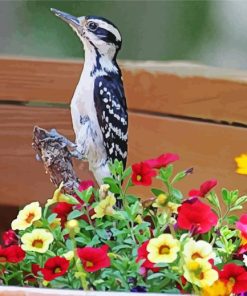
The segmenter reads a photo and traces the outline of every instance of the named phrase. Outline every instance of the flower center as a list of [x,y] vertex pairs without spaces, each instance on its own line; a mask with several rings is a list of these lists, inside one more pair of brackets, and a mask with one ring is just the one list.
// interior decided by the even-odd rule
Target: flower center
[[56,274],[61,272],[63,270],[59,267],[56,267],[54,270],[55,275]]
[[2,263],[7,262],[7,258],[3,256],[0,256],[0,263]]
[[235,278],[234,277],[230,277],[229,280],[230,284],[234,285],[235,281]]
[[24,220],[28,223],[31,223],[34,217],[35,217],[34,213],[29,213],[26,219]]
[[86,261],[86,267],[92,267],[93,265],[93,263],[89,261]]
[[204,258],[197,252],[195,253],[193,253],[191,258],[194,260],[198,258]]
[[165,245],[162,245],[159,249],[159,254],[163,254],[161,255],[165,254],[169,254],[170,253],[170,249],[169,246]]
[[137,175],[136,179],[138,180],[136,181],[141,181],[142,180],[142,176],[141,175]]
[[36,248],[42,248],[43,246],[43,240],[39,239],[37,239],[32,242],[32,246]]

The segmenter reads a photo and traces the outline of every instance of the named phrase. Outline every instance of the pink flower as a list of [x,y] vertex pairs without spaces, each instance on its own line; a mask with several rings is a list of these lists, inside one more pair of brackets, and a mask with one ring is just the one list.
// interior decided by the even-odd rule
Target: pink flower
[[197,198],[193,198],[186,201],[182,203],[182,204],[178,209],[178,213],[177,224],[179,228],[189,230],[194,234],[199,234],[208,232],[211,228],[217,224],[218,220],[218,219],[217,215],[213,212],[209,206],[203,203],[198,199]]
[[247,214],[243,214],[240,218],[239,221],[236,222],[236,228],[240,230],[241,231],[241,235],[246,239],[247,239]]
[[153,168],[160,169],[161,167],[165,167],[169,164],[179,159],[179,156],[177,154],[169,153],[165,153],[167,154],[163,154],[158,157],[154,159],[150,159],[145,161],[149,166]]
[[199,190],[195,189],[192,189],[189,193],[188,195],[191,197],[205,197],[208,192],[212,190],[211,189],[217,185],[217,181],[216,179],[212,179],[207,181],[206,181],[203,183],[201,185]]

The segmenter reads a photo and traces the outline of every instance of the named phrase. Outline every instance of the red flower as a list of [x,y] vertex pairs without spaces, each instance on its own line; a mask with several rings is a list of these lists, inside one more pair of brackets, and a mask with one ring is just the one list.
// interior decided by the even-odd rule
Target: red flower
[[94,182],[91,180],[83,180],[85,181],[81,181],[78,188],[79,191],[83,191],[88,189],[90,187],[94,187]]
[[82,262],[85,271],[89,272],[93,272],[110,266],[110,259],[107,253],[108,249],[108,245],[105,245],[99,248],[88,247],[80,248],[77,249],[77,253]]
[[21,247],[16,245],[14,245],[4,248],[0,248],[0,263],[4,263],[6,262],[13,263],[17,263],[21,261],[25,258],[26,253],[23,251]]
[[52,213],[56,213],[58,218],[62,219],[61,220],[61,224],[63,227],[66,221],[67,223],[67,217],[70,212],[72,212],[73,208],[73,205],[65,202],[59,202],[55,204],[55,206],[51,209]]
[[149,259],[147,257],[149,253],[148,253],[147,249],[146,249],[149,242],[149,240],[145,242],[139,247],[137,252],[138,254],[136,261],[136,262],[140,262],[139,261],[144,259],[146,260],[142,263],[141,267],[152,270],[154,272],[158,272],[159,270],[159,268],[158,267],[154,267],[155,264],[149,261]]
[[217,185],[217,181],[216,179],[212,179],[207,181],[206,181],[203,183],[201,185],[199,190],[195,189],[192,189],[189,193],[188,195],[191,197],[205,197],[208,192],[212,190],[211,189]]
[[161,167],[165,167],[169,164],[177,160],[179,160],[179,156],[177,154],[169,153],[165,153],[167,154],[163,154],[158,157],[154,159],[150,159],[145,161],[145,163],[146,163],[152,168],[160,169]]
[[217,215],[213,212],[209,206],[203,203],[198,199],[197,198],[193,198],[186,201],[182,203],[182,204],[178,209],[178,214],[177,223],[179,228],[189,230],[195,234],[204,233],[208,232],[211,228],[217,224],[218,220],[218,219]]
[[243,214],[240,218],[238,222],[236,222],[236,228],[240,230],[241,231],[241,235],[246,239],[247,239],[247,214]]
[[156,174],[156,173],[147,163],[143,162],[135,164],[132,165],[132,180],[133,184],[138,185],[142,185],[147,186],[151,185],[152,181],[152,176],[153,178]]
[[46,281],[50,281],[60,276],[64,275],[67,271],[69,267],[69,260],[68,260],[63,257],[58,256],[50,258],[45,262],[44,268],[41,269],[41,271]]
[[13,230],[9,229],[11,230],[5,231],[2,235],[2,239],[5,246],[16,245],[18,244],[18,238],[16,234]]
[[231,283],[233,284],[232,292],[235,294],[241,293],[247,291],[247,272],[243,266],[240,266],[234,263],[229,263],[225,265],[224,264],[223,271],[222,269],[219,273],[219,278],[226,283],[230,282]]
[[25,280],[29,282],[35,283],[36,281],[36,277],[38,276],[38,272],[41,271],[42,268],[37,264],[32,264],[31,266],[31,270],[32,274],[28,273],[28,274],[29,275],[25,276]]

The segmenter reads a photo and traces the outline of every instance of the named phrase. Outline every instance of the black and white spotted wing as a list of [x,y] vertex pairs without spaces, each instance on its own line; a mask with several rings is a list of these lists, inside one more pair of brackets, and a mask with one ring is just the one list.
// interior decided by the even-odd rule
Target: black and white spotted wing
[[125,168],[127,158],[128,136],[128,121],[127,106],[122,82],[118,76],[100,76],[95,79],[94,95],[94,99],[97,116],[100,127],[103,135],[104,145],[106,149],[108,158],[113,161],[117,159],[123,162]]

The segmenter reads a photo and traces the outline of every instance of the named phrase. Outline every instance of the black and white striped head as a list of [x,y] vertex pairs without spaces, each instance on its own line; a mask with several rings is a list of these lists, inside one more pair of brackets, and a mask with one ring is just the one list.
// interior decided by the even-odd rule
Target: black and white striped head
[[111,58],[115,58],[118,51],[120,50],[122,41],[120,33],[116,26],[105,18],[93,16],[89,16],[75,17],[71,15],[61,11],[52,8],[51,11],[57,16],[69,24],[72,28],[77,34],[80,39],[84,44],[85,50],[89,49],[90,50],[96,49],[101,55],[106,55]]

